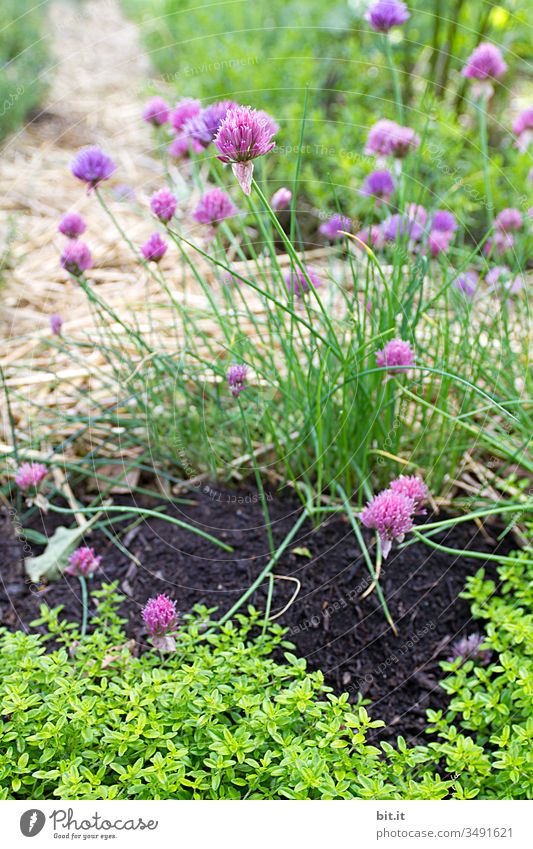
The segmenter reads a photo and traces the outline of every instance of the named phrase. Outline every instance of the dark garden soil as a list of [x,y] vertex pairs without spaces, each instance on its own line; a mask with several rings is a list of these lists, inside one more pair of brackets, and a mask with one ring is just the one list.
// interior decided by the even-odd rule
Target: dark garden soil
[[[275,574],[296,577],[302,584],[297,599],[277,621],[289,629],[289,638],[296,646],[296,653],[307,659],[309,669],[322,669],[327,683],[338,693],[346,690],[354,700],[360,692],[373,703],[372,715],[387,722],[387,729],[378,730],[381,740],[402,734],[411,740],[424,733],[426,709],[446,706],[445,694],[438,685],[440,661],[448,656],[450,643],[459,636],[476,630],[467,601],[458,598],[467,577],[483,566],[492,578],[496,572],[491,562],[444,554],[419,543],[400,551],[394,548],[382,571],[381,584],[400,635],[395,637],[385,620],[375,592],[361,601],[360,596],[370,584],[367,569],[349,523],[340,515],[328,518],[317,530],[305,523],[276,568]],[[267,561],[267,540],[258,497],[254,489],[212,489],[194,493],[195,506],[173,506],[168,513],[193,524],[235,547],[232,555],[200,537],[160,519],[148,519],[122,539],[124,544],[142,565],[138,566],[101,535],[93,534],[85,541],[103,555],[103,580],[117,580],[127,599],[122,608],[130,637],[146,646],[140,611],[148,598],[162,591],[174,598],[183,613],[198,602],[225,612],[249,586]],[[21,560],[22,543],[14,535],[12,517],[4,513],[0,523],[0,621],[9,628],[26,628],[38,615],[39,604],[64,605],[65,616],[80,619],[80,596],[78,580],[67,578],[41,588],[27,584]],[[464,523],[434,538],[452,548],[507,553],[512,546],[510,539],[498,549],[494,543],[474,525]],[[293,525],[301,506],[293,496],[273,496],[269,504],[275,541],[279,544]],[[272,612],[280,611],[292,596],[296,583],[276,578]],[[56,513],[32,523],[35,529],[48,534],[60,523]],[[251,600],[257,608],[265,609],[265,583]]]

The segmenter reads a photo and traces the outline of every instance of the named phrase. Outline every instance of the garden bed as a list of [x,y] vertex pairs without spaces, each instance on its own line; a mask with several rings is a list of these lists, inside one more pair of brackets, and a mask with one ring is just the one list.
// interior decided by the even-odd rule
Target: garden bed
[[[490,577],[496,575],[493,563],[432,551],[420,542],[392,552],[381,573],[380,582],[398,630],[397,638],[390,630],[375,594],[360,598],[371,582],[360,549],[345,516],[331,516],[316,529],[307,521],[275,568],[275,574],[298,579],[302,583],[299,595],[277,621],[288,629],[288,638],[311,669],[320,669],[335,693],[347,692],[354,703],[360,693],[372,702],[372,717],[386,721],[386,728],[379,730],[380,739],[417,738],[426,728],[425,710],[446,707],[446,696],[439,686],[439,662],[448,657],[451,644],[460,636],[475,631],[468,603],[459,597],[467,577],[483,566]],[[93,587],[115,580],[127,599],[120,610],[127,619],[126,630],[142,649],[148,644],[140,613],[148,598],[160,592],[173,596],[183,614],[199,603],[226,613],[266,565],[268,548],[258,493],[251,488],[235,490],[207,487],[193,496],[194,504],[173,506],[167,513],[212,534],[235,549],[230,555],[208,541],[162,519],[147,519],[123,538],[133,558],[124,555],[101,534],[93,534],[85,540],[103,556],[101,575],[95,576]],[[15,538],[12,524],[4,513],[0,543],[0,559],[4,565],[1,599],[1,623],[12,629],[26,627],[38,617],[40,604],[63,605],[66,619],[80,621],[81,604],[78,580],[67,577],[39,588],[28,583],[23,571],[20,544]],[[435,536],[436,541],[455,548],[505,554],[513,547],[506,540],[498,547],[486,531],[469,522]],[[301,506],[293,496],[274,494],[269,504],[275,541],[278,546],[293,526]],[[276,578],[272,610],[274,616],[288,604],[297,584]],[[50,535],[60,520],[50,513],[35,529]],[[265,581],[249,601],[261,611],[266,607]],[[120,503],[131,506],[132,500],[125,497]]]

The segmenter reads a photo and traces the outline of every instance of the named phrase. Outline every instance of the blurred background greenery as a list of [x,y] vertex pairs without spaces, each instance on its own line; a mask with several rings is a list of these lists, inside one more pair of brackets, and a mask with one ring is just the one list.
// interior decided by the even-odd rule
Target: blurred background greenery
[[[191,95],[209,101],[227,97],[270,111],[280,125],[277,156],[270,159],[271,176],[281,184],[293,177],[306,87],[310,87],[302,179],[305,195],[321,208],[335,209],[334,193],[349,212],[363,176],[375,165],[361,154],[369,127],[381,117],[396,119],[391,75],[382,48],[382,37],[371,30],[363,17],[369,0],[338,0],[329,4],[319,0],[271,0],[267,3],[252,3],[247,0],[149,0],[123,0],[126,10],[139,24],[151,61],[178,98]],[[503,49],[510,69],[492,102],[492,140],[507,149],[513,168],[512,181],[502,175],[503,159],[499,152],[494,156],[495,205],[511,205],[509,181],[517,188],[525,185],[528,168],[526,157],[517,157],[511,148],[510,125],[502,118],[512,85],[531,76],[530,3],[508,0],[499,6],[480,0],[454,0],[447,5],[438,0],[431,0],[425,5],[408,3],[412,15],[406,26],[391,33],[406,108],[405,122],[427,136],[425,150],[412,177],[420,191],[420,202],[432,206],[445,203],[465,220],[478,208],[483,189],[477,131],[469,135],[473,112],[466,100],[469,91],[460,73],[464,61],[481,40],[491,39]],[[444,165],[450,166],[453,174],[443,181]],[[443,166],[435,169],[436,158]]]
[[45,86],[44,72],[48,56],[47,33],[47,0],[1,0],[0,7],[0,141],[22,123],[30,111],[40,103]]

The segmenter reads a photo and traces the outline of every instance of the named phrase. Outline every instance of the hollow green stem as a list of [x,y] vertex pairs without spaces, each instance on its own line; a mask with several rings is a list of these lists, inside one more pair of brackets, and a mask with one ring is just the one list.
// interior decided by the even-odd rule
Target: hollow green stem
[[88,591],[86,578],[82,575],[78,575],[79,580],[81,588],[82,600],[82,613],[81,636],[83,638],[85,637],[87,629],[88,615]]

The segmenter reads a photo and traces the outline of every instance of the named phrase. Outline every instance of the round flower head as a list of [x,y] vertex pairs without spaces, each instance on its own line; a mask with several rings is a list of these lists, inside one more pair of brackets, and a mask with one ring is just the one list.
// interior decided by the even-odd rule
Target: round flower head
[[237,213],[237,209],[227,194],[219,188],[214,188],[206,193],[200,200],[193,214],[194,220],[200,223],[209,225],[213,227]]
[[483,248],[483,251],[486,256],[497,255],[501,255],[513,249],[514,245],[514,238],[512,234],[501,230],[495,230],[492,239],[486,241]]
[[63,323],[62,317],[58,314],[52,314],[50,317],[50,329],[54,335],[60,335]]
[[415,360],[414,353],[409,342],[403,340],[398,338],[395,338],[386,343],[383,349],[376,352],[376,360],[378,367],[386,367],[391,374],[404,371],[410,366],[414,365]]
[[174,215],[177,204],[177,200],[174,194],[167,189],[163,188],[153,194],[150,200],[150,208],[154,215],[163,223],[168,223]]
[[170,115],[170,108],[164,99],[156,95],[147,102],[143,110],[142,117],[144,121],[154,126],[161,126],[168,122]]
[[492,654],[491,649],[481,649],[483,643],[484,637],[477,633],[472,633],[471,635],[463,637],[453,643],[450,656],[447,658],[448,662],[452,662],[460,657],[463,663],[470,659],[480,662],[483,665],[487,665],[490,661]]
[[356,234],[358,239],[366,245],[377,250],[383,248],[385,244],[385,236],[382,227],[375,224],[361,230]]
[[191,152],[198,153],[202,152],[204,148],[194,139],[190,138],[183,133],[180,133],[172,142],[167,149],[170,156],[177,159],[186,158],[190,156]]
[[430,255],[434,258],[446,252],[448,249],[454,237],[454,231],[434,230],[428,235],[428,244]]
[[396,213],[383,222],[384,227],[383,229],[384,235],[387,241],[395,241],[402,238],[407,235],[410,240],[417,241],[421,239],[423,235],[423,228],[419,222],[411,218],[407,215],[403,215]]
[[384,559],[389,555],[393,539],[402,541],[405,534],[413,529],[413,515],[415,507],[413,500],[400,493],[389,489],[380,493],[370,500],[360,515],[361,522],[366,527],[377,531],[380,539]]
[[169,598],[164,594],[160,594],[153,598],[149,599],[142,612],[143,621],[155,647],[164,651],[175,651],[176,647],[175,641],[172,635],[177,629],[178,616],[176,608],[176,603]]
[[116,169],[115,165],[109,156],[107,156],[98,146],[91,146],[83,149],[76,154],[71,166],[71,170],[74,176],[80,180],[88,184],[89,189],[95,188],[100,182],[109,179]]
[[241,392],[246,389],[247,385],[246,381],[248,368],[245,364],[232,364],[229,368],[226,375],[228,384],[231,392],[234,398],[238,398]]
[[199,100],[189,98],[185,98],[178,102],[176,106],[170,115],[171,124],[176,131],[180,132],[188,120],[199,114],[201,110],[201,104]]
[[80,547],[70,556],[68,564],[64,571],[71,576],[78,576],[87,577],[95,572],[100,566],[102,557],[96,555],[94,549],[90,547]]
[[91,253],[87,245],[80,241],[72,239],[66,244],[61,256],[61,266],[75,276],[82,274],[86,270],[92,267],[92,258]]
[[304,273],[300,268],[293,269],[285,273],[284,277],[287,288],[289,292],[293,292],[297,296],[301,297],[311,288],[309,281],[310,279],[313,288],[318,288],[322,283],[320,278],[313,269],[307,266]]
[[520,113],[513,123],[513,132],[517,137],[517,141],[516,145],[521,152],[526,152],[533,138],[533,107],[528,107],[527,109]]
[[271,140],[274,133],[271,119],[264,114],[262,115],[252,108],[238,105],[229,109],[217,132],[214,143],[219,153],[218,158],[223,162],[232,164],[233,171],[245,194],[249,195],[251,191],[251,183],[253,172],[253,160],[269,152],[276,144]]
[[482,81],[491,79],[495,80],[502,76],[508,68],[498,47],[488,42],[483,42],[477,47],[470,56],[462,72],[465,77]]
[[389,489],[394,492],[399,493],[411,499],[414,504],[414,513],[420,515],[425,515],[426,511],[423,507],[424,503],[427,499],[429,494],[428,488],[424,482],[416,476],[401,475],[389,484]]
[[196,152],[206,149],[212,143],[213,136],[204,118],[203,112],[187,120],[183,127],[182,131],[185,136],[194,143]]
[[470,271],[471,272],[466,272],[460,275],[453,281],[453,285],[468,297],[472,299],[478,287],[478,276],[476,272]]
[[48,472],[47,467],[42,464],[33,462],[26,462],[21,464],[16,473],[15,478],[15,482],[20,489],[24,491],[30,488],[37,488],[42,481],[46,476]]
[[454,214],[446,210],[436,210],[433,216],[431,226],[433,231],[446,232],[454,232],[458,226]]
[[58,226],[58,231],[64,235],[71,239],[75,239],[85,232],[86,228],[86,225],[82,217],[76,213],[67,213],[62,218]]
[[372,29],[377,32],[388,33],[391,28],[403,25],[408,19],[410,15],[405,4],[399,0],[376,0],[369,8],[365,16],[366,20],[368,20]]
[[390,172],[386,170],[374,171],[365,178],[361,191],[361,195],[370,197],[374,197],[378,199],[387,201],[393,193],[395,189],[395,184],[392,176]]
[[319,232],[329,241],[333,241],[344,238],[343,231],[349,230],[352,221],[349,218],[338,213],[335,213],[332,217],[322,224],[319,228]]
[[395,122],[387,119],[381,119],[372,127],[369,133],[365,150],[368,155],[391,156],[398,158],[403,158],[412,150],[416,149],[420,143],[420,139],[412,129],[401,126]]
[[159,262],[165,254],[167,250],[167,243],[158,232],[152,234],[146,242],[141,246],[141,252],[145,260],[155,262]]
[[519,210],[514,208],[504,208],[496,217],[494,224],[495,229],[506,234],[512,231],[517,231],[521,229],[523,224],[522,216]]
[[281,187],[280,189],[276,191],[272,197],[271,202],[271,206],[274,211],[279,211],[284,209],[288,207],[292,200],[292,191],[285,187]]

